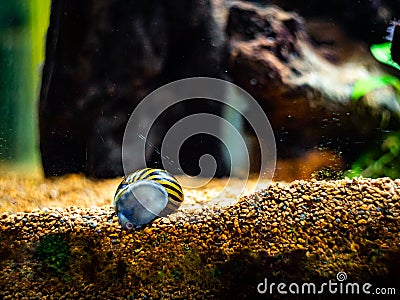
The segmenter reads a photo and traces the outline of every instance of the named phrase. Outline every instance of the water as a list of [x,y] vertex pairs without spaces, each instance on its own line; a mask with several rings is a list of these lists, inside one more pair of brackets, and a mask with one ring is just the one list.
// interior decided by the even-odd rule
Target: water
[[[53,1],[50,22],[50,1],[2,1],[0,5],[0,266],[0,299],[52,297],[69,299],[90,297],[98,299],[256,299],[268,296],[285,299],[291,293],[300,300],[314,286],[325,298],[336,293],[323,287],[335,282],[341,296],[347,297],[349,284],[367,288],[369,292],[391,294],[399,291],[399,249],[400,107],[397,53],[400,48],[400,26],[393,22],[389,41],[385,39],[390,21],[400,18],[400,8],[396,1],[282,1],[250,1],[236,2],[225,0],[197,1],[152,2],[102,1],[89,4],[85,2]],[[128,120],[146,96],[154,100],[139,115],[133,144],[146,144],[146,157],[142,157],[141,149],[132,147],[130,155],[140,169],[157,161],[157,167],[168,169],[183,187],[184,201],[176,212],[156,218],[138,229],[127,230],[122,227],[112,204],[122,176],[122,142]],[[202,76],[203,84],[187,84],[188,79]],[[180,78],[184,84],[161,90]],[[189,102],[180,99],[195,94]],[[282,295],[279,286],[288,291]]]

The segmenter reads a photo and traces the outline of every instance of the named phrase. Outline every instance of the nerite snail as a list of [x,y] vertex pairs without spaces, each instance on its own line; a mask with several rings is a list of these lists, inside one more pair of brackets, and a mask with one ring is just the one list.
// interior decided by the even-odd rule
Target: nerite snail
[[165,216],[177,210],[183,201],[184,196],[181,186],[175,178],[165,170],[160,169],[145,168],[136,171],[125,177],[118,187],[113,201],[113,205],[121,225],[127,229],[138,228],[150,222],[158,216]]

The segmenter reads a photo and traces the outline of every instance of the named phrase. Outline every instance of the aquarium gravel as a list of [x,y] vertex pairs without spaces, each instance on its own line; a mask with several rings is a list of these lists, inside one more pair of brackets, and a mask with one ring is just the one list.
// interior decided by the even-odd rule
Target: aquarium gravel
[[[272,183],[265,189],[240,199],[229,206],[204,205],[193,208],[183,207],[175,214],[159,219],[139,230],[122,230],[111,206],[91,207],[42,208],[31,212],[0,213],[0,298],[11,299],[238,299],[259,297],[256,286],[266,278],[274,282],[324,282],[335,279],[338,272],[345,272],[350,282],[369,282],[375,286],[400,288],[400,180],[378,179],[347,179],[335,181],[295,181],[291,183]],[[195,197],[201,198],[208,190],[196,192]]]

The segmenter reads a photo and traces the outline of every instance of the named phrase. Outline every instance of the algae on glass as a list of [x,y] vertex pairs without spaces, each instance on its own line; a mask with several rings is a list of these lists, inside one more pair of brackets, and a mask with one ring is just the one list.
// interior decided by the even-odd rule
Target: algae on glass
[[35,166],[39,163],[37,121],[37,101],[41,76],[41,67],[44,57],[45,37],[49,20],[50,0],[1,0],[0,5],[0,166],[15,167],[13,166],[30,167]]

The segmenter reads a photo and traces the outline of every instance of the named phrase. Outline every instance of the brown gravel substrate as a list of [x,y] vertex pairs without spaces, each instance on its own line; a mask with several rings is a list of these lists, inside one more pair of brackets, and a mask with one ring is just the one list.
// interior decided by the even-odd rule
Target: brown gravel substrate
[[1,213],[0,218],[0,296],[5,299],[201,299],[252,299],[258,296],[256,285],[268,277],[268,282],[311,282],[320,283],[335,279],[337,272],[347,272],[347,282],[369,282],[375,287],[395,287],[400,294],[400,180],[383,179],[374,180],[360,179],[333,181],[295,181],[289,184],[273,183],[266,189],[244,198],[235,204],[224,208],[204,206],[193,211],[184,209],[166,218],[158,219],[143,229],[131,231],[122,230],[111,207],[84,208],[75,206],[67,208],[45,208],[28,213]]

